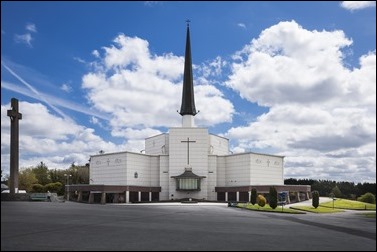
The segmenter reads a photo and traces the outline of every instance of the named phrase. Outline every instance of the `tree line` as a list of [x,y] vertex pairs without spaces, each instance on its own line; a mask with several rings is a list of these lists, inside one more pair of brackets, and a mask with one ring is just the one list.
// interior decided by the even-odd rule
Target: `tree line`
[[334,196],[340,198],[352,199],[354,200],[368,192],[373,193],[376,197],[376,183],[367,183],[369,182],[359,183],[356,184],[353,182],[325,180],[301,179],[290,178],[283,181],[285,185],[311,185],[311,191],[318,191],[320,196]]
[[[75,165],[73,162],[70,167],[64,170],[52,169],[48,168],[45,163],[41,162],[36,166],[27,168],[20,168],[19,175],[19,183],[18,190],[25,190],[28,192],[45,192],[49,191],[58,193],[60,195],[64,195],[65,185],[68,184],[89,184],[89,165]],[[8,175],[1,179],[9,186],[8,182],[9,180],[9,175]]]

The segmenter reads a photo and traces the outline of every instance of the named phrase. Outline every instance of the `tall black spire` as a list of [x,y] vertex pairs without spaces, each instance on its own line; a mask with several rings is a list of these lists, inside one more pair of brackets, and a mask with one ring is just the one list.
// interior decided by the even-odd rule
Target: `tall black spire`
[[182,116],[187,115],[191,115],[195,116],[197,114],[195,106],[194,96],[193,81],[192,65],[191,52],[190,39],[189,24],[189,20],[187,20],[187,33],[186,40],[185,59],[184,74],[183,83],[182,102],[181,106],[180,113]]

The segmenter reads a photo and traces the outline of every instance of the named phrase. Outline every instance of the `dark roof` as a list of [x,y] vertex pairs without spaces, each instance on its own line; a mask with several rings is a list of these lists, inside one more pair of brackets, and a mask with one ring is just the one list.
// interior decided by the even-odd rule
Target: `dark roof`
[[195,106],[194,95],[193,82],[192,63],[191,54],[190,37],[189,26],[187,23],[186,49],[185,52],[185,62],[184,71],[183,84],[182,101],[181,108],[179,113],[183,116],[184,115],[191,115],[195,116],[197,114]]
[[177,179],[186,178],[194,178],[198,179],[203,178],[207,178],[204,176],[199,176],[193,173],[191,168],[185,168],[184,174],[183,172],[181,175],[175,176],[171,176],[171,178],[179,178]]

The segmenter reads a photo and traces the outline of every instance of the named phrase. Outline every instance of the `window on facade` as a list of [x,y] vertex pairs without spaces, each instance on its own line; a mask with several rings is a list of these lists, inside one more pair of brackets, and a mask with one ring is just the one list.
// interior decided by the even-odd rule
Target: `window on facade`
[[196,178],[181,178],[177,179],[177,190],[200,190],[200,179]]

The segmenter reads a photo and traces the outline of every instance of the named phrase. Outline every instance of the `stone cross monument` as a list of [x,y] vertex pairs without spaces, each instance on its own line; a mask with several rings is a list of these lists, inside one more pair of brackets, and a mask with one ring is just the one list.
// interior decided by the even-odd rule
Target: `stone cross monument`
[[11,101],[11,110],[7,110],[7,116],[9,116],[11,120],[11,126],[10,149],[10,193],[14,194],[18,191],[18,187],[19,165],[19,122],[22,118],[22,114],[20,112],[19,114],[18,105],[18,101],[16,98],[12,98]]

